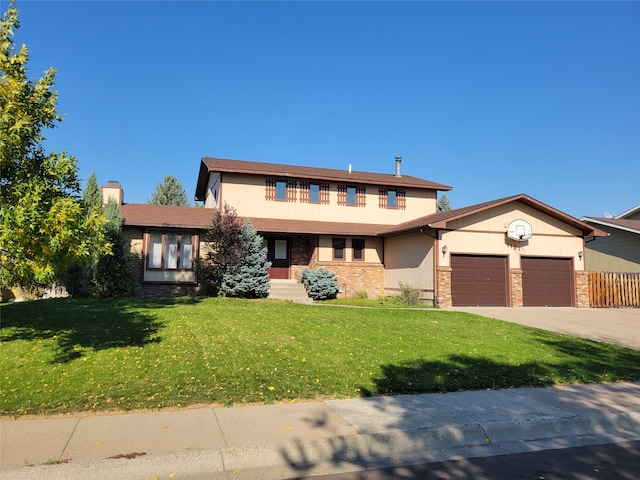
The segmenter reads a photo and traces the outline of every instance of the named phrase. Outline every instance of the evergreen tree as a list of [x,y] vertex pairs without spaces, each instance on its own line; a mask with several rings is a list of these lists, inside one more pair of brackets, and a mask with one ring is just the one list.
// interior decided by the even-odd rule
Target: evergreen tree
[[181,181],[177,178],[171,175],[167,175],[156,187],[156,192],[153,193],[151,199],[147,201],[150,204],[168,205],[185,206],[189,206],[189,202],[188,197]]
[[438,212],[444,212],[449,211],[452,209],[447,196],[446,194],[443,194],[438,201],[437,208]]
[[264,298],[268,296],[269,286],[269,278],[268,271],[272,263],[267,260],[267,248],[263,246],[263,238],[259,235],[253,227],[250,222],[246,222],[243,228],[241,235],[240,244],[245,246],[245,250],[239,261],[235,266],[228,269],[224,274],[222,280],[221,289],[227,296],[245,298]]
[[129,259],[130,253],[122,233],[123,221],[119,206],[114,199],[109,199],[105,211],[105,216],[107,220],[106,229],[107,237],[112,244],[112,253],[102,255],[98,258],[94,273],[92,295],[102,298],[124,296],[130,294],[132,289],[132,282],[129,265]]
[[103,203],[102,194],[98,186],[98,182],[96,173],[92,172],[87,179],[84,189],[82,193],[82,200],[85,207],[88,211],[92,207],[101,208]]
[[38,80],[28,80],[26,68],[28,53],[25,45],[16,51],[13,34],[19,28],[18,13],[13,0],[0,21],[0,169],[2,173],[0,185],[0,283],[4,288],[19,285],[33,290],[40,285],[48,285],[80,259],[85,258],[93,251],[109,252],[109,245],[104,236],[102,215],[95,211],[87,215],[78,196],[80,185],[77,174],[77,160],[66,153],[46,153],[43,144],[45,138],[42,130],[55,127],[61,121],[56,108],[57,92],[53,90],[55,71],[52,67]]

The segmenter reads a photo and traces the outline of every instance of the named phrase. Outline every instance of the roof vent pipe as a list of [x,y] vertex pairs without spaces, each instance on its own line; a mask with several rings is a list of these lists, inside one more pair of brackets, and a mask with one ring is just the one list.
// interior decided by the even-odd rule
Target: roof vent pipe
[[396,164],[395,175],[397,177],[401,177],[401,165],[402,157],[398,156],[396,156],[395,159]]
[[350,175],[352,172],[352,164],[348,164],[348,171]]

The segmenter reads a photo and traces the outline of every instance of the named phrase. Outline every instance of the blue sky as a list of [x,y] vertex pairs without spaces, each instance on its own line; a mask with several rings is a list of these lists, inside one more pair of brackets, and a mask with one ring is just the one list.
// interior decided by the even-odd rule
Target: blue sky
[[[46,132],[48,150],[69,152],[78,159],[82,181],[94,170],[101,184],[118,179],[124,188],[126,203],[145,203],[165,174],[179,177],[192,198],[201,156],[312,166],[394,173],[394,156],[403,156],[402,172],[455,187],[447,194],[454,209],[522,192],[575,217],[619,214],[640,202],[640,2],[371,2],[55,1],[17,0],[22,27],[14,38],[30,50],[29,77],[37,78],[50,66],[57,68],[58,111],[65,119],[57,129]],[[0,0],[3,13],[9,2]]]

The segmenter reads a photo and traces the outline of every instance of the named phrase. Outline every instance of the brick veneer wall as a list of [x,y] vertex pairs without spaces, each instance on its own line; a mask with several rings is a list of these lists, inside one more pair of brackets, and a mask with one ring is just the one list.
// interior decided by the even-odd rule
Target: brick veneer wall
[[576,271],[575,274],[576,296],[576,308],[590,308],[589,289],[589,275],[588,271]]
[[369,298],[377,298],[384,290],[384,269],[383,265],[379,264],[355,262],[315,262],[315,268],[324,268],[333,272],[337,277],[338,284],[341,290],[339,297],[353,297],[357,291],[366,291]]
[[511,282],[511,306],[519,308],[519,307],[523,307],[523,290],[522,277],[523,273],[522,269],[514,269],[516,268],[510,270]]
[[452,267],[437,267],[436,278],[437,290],[436,297],[437,305],[443,308],[447,308],[452,307],[451,278]]
[[291,279],[298,279],[302,271],[306,268],[315,268],[316,260],[316,255],[317,237],[313,236],[296,236],[292,238],[291,245]]
[[143,262],[141,257],[133,257],[129,262],[131,275],[133,282],[133,296],[163,298],[185,296],[195,295],[200,287],[196,284],[180,284],[158,283],[146,283],[142,281],[143,275]]

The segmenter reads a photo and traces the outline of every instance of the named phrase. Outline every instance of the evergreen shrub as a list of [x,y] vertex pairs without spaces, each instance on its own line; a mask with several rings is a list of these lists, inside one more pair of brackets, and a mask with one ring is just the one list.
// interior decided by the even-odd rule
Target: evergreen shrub
[[299,279],[301,283],[303,283],[307,291],[308,296],[315,300],[335,299],[340,291],[338,284],[336,275],[332,272],[323,268],[321,268],[316,270],[306,269],[302,271]]

